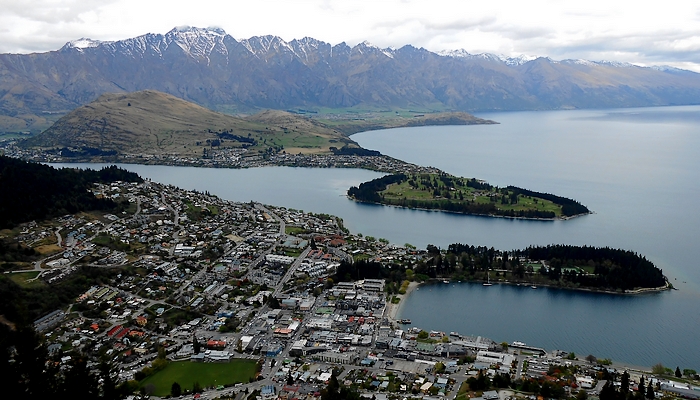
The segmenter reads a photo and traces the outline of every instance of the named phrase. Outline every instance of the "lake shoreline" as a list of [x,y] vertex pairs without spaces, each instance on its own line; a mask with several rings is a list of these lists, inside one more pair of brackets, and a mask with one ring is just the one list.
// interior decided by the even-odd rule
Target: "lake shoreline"
[[564,216],[553,218],[520,217],[491,214],[470,213],[453,211],[438,209],[429,209],[418,207],[412,207],[390,204],[386,204],[378,202],[371,202],[358,200],[346,194],[347,198],[357,203],[379,205],[389,207],[394,207],[402,209],[435,212],[441,212],[451,214],[495,218],[501,218],[515,220],[520,220],[541,221],[545,222],[564,221],[588,215],[596,214],[592,211],[587,212],[589,213],[583,213],[570,216]]
[[405,294],[401,295],[399,303],[395,304],[389,302],[388,307],[387,313],[386,315],[389,321],[397,323],[396,316],[400,313],[401,309],[405,303],[405,299],[407,299],[413,291],[418,289],[421,283],[415,282],[410,282],[406,290]]
[[[535,282],[490,281],[491,285],[505,285],[519,287],[526,287],[530,286],[533,290],[540,288],[556,289],[599,294],[604,294],[624,296],[634,296],[659,293],[672,290],[676,290],[670,283],[665,276],[666,285],[654,288],[643,288],[628,290],[621,292],[614,290],[608,290],[582,287],[578,288],[572,287],[567,287]],[[437,278],[424,282],[418,283],[415,287],[437,285],[449,283],[451,284],[460,283],[478,284],[483,282],[477,280],[461,281],[456,282],[447,277],[442,278]],[[403,296],[408,298],[409,291]],[[412,285],[417,282],[411,282]],[[402,303],[405,298],[402,298]],[[411,292],[414,291],[412,287]]]

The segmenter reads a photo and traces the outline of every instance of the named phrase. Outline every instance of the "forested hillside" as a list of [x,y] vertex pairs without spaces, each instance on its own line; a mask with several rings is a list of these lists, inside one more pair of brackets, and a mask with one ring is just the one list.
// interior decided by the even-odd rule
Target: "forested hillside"
[[137,174],[112,166],[98,170],[57,169],[43,164],[31,163],[0,155],[0,225],[0,229],[12,227],[20,223],[36,220],[41,220],[81,211],[98,210],[113,210],[117,208],[117,203],[110,199],[98,198],[89,190],[93,183],[106,183],[116,181],[143,182]]

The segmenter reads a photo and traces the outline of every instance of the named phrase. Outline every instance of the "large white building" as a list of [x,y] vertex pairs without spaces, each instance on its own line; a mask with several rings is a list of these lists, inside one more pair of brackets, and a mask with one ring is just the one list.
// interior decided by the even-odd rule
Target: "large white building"
[[482,363],[488,364],[492,364],[511,365],[515,358],[512,354],[495,352],[485,351],[479,351],[477,354],[476,361]]

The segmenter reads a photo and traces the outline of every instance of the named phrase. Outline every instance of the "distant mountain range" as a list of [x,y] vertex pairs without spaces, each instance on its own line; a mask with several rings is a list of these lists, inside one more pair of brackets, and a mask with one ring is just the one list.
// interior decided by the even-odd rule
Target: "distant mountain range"
[[276,36],[260,36],[238,41],[220,29],[187,28],[174,28],[164,35],[152,34],[111,42],[82,39],[70,42],[58,50],[45,53],[0,55],[0,125],[6,130],[41,130],[62,115],[109,92],[130,92],[148,89],[158,90],[218,111],[230,113],[271,109],[371,108],[469,111],[592,108],[697,104],[700,100],[700,74],[668,67],[641,67],[623,63],[576,60],[555,61],[548,58],[509,58],[488,54],[470,54],[463,50],[437,53],[407,45],[398,49],[382,49],[365,42],[352,47],[344,43],[333,45],[311,38],[287,42]]

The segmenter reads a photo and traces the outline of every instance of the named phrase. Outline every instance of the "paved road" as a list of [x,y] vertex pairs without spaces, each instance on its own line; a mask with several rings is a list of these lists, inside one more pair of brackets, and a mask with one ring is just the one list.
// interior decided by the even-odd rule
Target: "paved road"
[[273,291],[272,296],[276,296],[280,290],[283,286],[285,282],[288,282],[291,277],[311,250],[308,246],[296,259],[290,266],[285,274]]
[[281,218],[259,203],[255,203],[254,207],[257,209],[266,213],[277,220],[280,224],[279,234],[281,235],[285,235],[286,233],[286,225],[284,219]]

